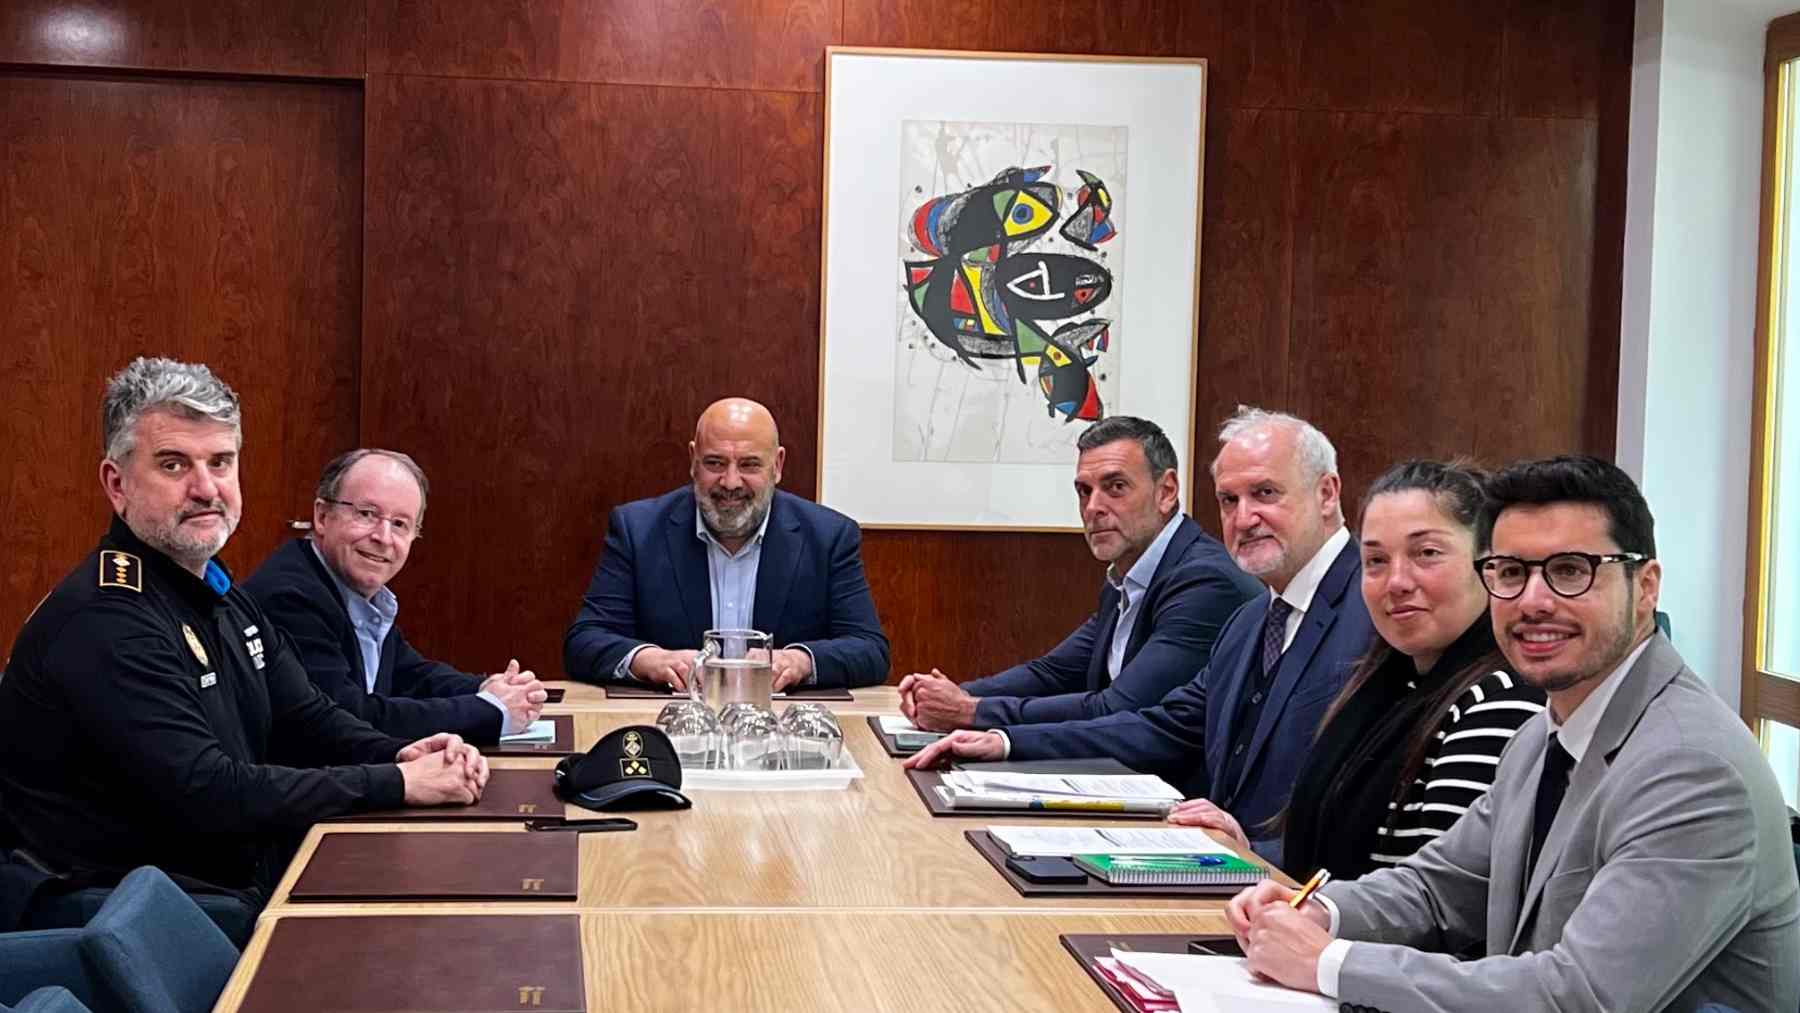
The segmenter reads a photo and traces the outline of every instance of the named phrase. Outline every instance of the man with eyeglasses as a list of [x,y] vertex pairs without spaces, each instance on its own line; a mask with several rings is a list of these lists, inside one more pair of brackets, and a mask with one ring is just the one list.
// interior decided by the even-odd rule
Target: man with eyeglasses
[[340,705],[386,733],[404,737],[450,732],[483,744],[527,729],[540,713],[547,693],[531,671],[521,671],[515,659],[502,671],[482,678],[424,657],[408,643],[397,624],[398,599],[387,585],[402,569],[422,528],[428,489],[425,473],[409,455],[389,450],[363,448],[342,454],[325,467],[317,486],[310,538],[297,538],[272,554],[245,584],[271,619],[292,639],[312,680]]
[[[1800,1001],[1800,899],[1782,795],[1755,739],[1654,628],[1661,579],[1648,506],[1634,482],[1613,464],[1591,457],[1563,457],[1515,465],[1494,477],[1477,568],[1490,594],[1496,638],[1517,674],[1549,696],[1545,720],[1526,723],[1502,756],[1492,788],[1447,832],[1394,869],[1327,886],[1296,911],[1288,905],[1295,891],[1267,881],[1234,897],[1227,914],[1254,971],[1292,987],[1318,991],[1348,1005],[1395,1010],[1691,1011],[1706,1008],[1792,1013]],[[1458,960],[1471,946],[1486,950],[1483,959]]]
[[97,474],[114,516],[99,545],[44,598],[19,632],[0,682],[0,929],[79,926],[88,915],[74,889],[107,886],[138,865],[157,865],[192,893],[235,941],[243,944],[300,835],[315,821],[369,810],[475,802],[488,781],[487,761],[455,734],[409,740],[384,734],[334,704],[308,680],[290,640],[217,559],[242,516],[238,469],[242,435],[239,397],[204,365],[140,357],[108,380],[102,410],[104,455]]

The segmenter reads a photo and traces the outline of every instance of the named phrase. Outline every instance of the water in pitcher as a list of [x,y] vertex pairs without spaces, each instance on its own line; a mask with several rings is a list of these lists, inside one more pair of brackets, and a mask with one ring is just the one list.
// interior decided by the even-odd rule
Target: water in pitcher
[[764,708],[770,707],[772,690],[772,670],[766,655],[759,658],[706,658],[700,668],[701,699],[716,713],[722,713],[726,705],[736,702],[748,703]]

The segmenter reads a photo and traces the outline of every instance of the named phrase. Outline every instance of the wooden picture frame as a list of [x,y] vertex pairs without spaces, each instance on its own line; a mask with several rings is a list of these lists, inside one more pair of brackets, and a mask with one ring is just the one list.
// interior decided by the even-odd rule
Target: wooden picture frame
[[818,500],[873,528],[1069,531],[1081,529],[1072,483],[1077,435],[1100,416],[1129,413],[1158,422],[1178,449],[1189,479],[1193,460],[1206,76],[1205,60],[828,47],[826,73]]

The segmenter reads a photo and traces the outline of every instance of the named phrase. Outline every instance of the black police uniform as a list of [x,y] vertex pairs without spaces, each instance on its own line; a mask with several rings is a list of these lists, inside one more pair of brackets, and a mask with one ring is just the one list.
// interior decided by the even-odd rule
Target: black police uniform
[[0,825],[0,835],[55,870],[100,877],[146,864],[226,889],[265,892],[278,878],[286,847],[312,822],[345,813],[403,805],[404,781],[393,757],[407,742],[378,732],[330,702],[310,681],[287,640],[214,561],[203,581],[139,540],[117,517],[97,549],[38,606],[20,633],[0,682]]

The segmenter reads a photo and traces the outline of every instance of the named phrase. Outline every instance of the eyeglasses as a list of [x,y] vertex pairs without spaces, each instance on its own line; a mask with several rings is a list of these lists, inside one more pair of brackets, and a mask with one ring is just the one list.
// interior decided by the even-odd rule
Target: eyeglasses
[[1592,554],[1573,551],[1554,554],[1540,560],[1527,560],[1505,555],[1490,555],[1474,560],[1474,567],[1491,597],[1507,600],[1516,599],[1524,593],[1533,568],[1541,568],[1547,586],[1557,595],[1567,598],[1579,597],[1592,588],[1599,566],[1609,563],[1635,564],[1648,560],[1650,556],[1639,553]]
[[365,531],[372,530],[380,524],[386,522],[392,534],[403,541],[411,541],[421,536],[414,521],[408,518],[388,516],[371,507],[335,499],[321,497],[322,502],[349,509],[352,515],[351,524],[356,529]]

